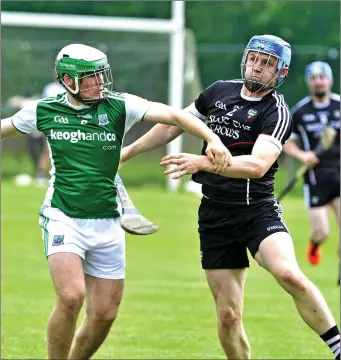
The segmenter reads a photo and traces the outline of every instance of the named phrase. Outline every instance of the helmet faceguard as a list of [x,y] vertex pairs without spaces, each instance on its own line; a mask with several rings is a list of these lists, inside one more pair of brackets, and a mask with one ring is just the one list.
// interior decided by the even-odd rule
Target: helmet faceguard
[[[290,44],[278,37],[270,35],[257,35],[251,38],[244,52],[241,64],[241,73],[244,84],[249,91],[256,92],[270,90],[281,85],[287,77],[282,75],[282,70],[285,68],[289,68],[291,59],[291,49]],[[248,56],[250,51],[256,52],[254,62],[255,64],[260,53],[269,55],[266,64],[262,67],[256,66],[262,70],[260,79],[250,78],[246,78],[246,68]],[[277,59],[277,63],[276,66],[277,70],[275,73],[269,70],[268,66],[271,56]],[[263,76],[266,70],[274,75],[266,82]]]
[[[112,82],[113,84],[111,69],[108,63],[106,55],[102,52],[92,47],[80,44],[72,44],[63,48],[58,54],[56,60],[55,68],[57,79],[72,97],[86,105],[98,105],[107,97],[112,88]],[[82,81],[89,77],[94,77],[96,80],[96,84],[90,88],[80,89]],[[73,80],[74,86],[70,87],[65,83],[64,79],[65,73]],[[98,95],[94,97],[84,97],[84,92],[90,92],[95,89]]]

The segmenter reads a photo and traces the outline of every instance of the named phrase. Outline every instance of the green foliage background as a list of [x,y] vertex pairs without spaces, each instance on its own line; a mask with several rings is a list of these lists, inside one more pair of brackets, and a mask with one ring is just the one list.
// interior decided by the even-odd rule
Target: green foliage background
[[[219,79],[231,79],[240,77],[240,64],[242,53],[250,37],[256,34],[269,33],[282,37],[292,44],[293,55],[289,76],[279,90],[283,94],[290,107],[306,95],[307,91],[303,75],[305,66],[312,61],[320,60],[329,62],[333,69],[335,81],[333,91],[339,93],[340,65],[339,51],[340,35],[340,1],[186,1],[186,27],[194,32],[196,43],[196,53],[202,88]],[[24,95],[28,93],[40,94],[44,85],[52,80],[54,59],[60,49],[71,42],[79,42],[102,47],[108,54],[114,74],[115,88],[119,91],[130,92],[151,100],[164,102],[168,102],[168,36],[164,35],[85,30],[81,31],[69,30],[67,22],[64,29],[49,29],[21,27],[17,28],[6,26],[2,26],[2,59],[1,76],[3,109],[2,117],[12,115],[14,110],[6,108],[6,101],[13,95]],[[171,1],[36,1],[6,1],[2,2],[2,11],[53,13],[85,15],[136,17],[142,18],[169,19],[171,15]],[[163,148],[151,154],[139,157],[127,170],[123,169],[126,181],[131,184],[138,183],[138,173],[146,183],[160,182],[163,177],[157,162],[167,149]],[[3,142],[3,176],[26,171],[30,161],[25,158],[26,140],[22,138]],[[149,124],[137,124],[128,134],[125,140],[128,144],[150,128]],[[200,152],[200,142],[185,135],[184,151]],[[289,175],[278,176],[285,182]],[[185,106],[194,99],[187,98]]]
[[[285,95],[288,103],[292,105],[306,93],[303,75],[304,68],[307,63],[316,60],[324,60],[329,62],[333,68],[336,81],[334,90],[339,93],[339,55],[333,56],[333,49],[339,50],[340,36],[340,1],[186,1],[186,27],[193,30],[196,38],[200,73],[204,87],[218,79],[239,78],[239,66],[243,49],[237,46],[245,46],[250,37],[255,34],[268,33],[278,35],[291,43],[293,50],[293,59],[289,78],[281,89]],[[2,1],[2,11],[38,12],[87,15],[96,15],[159,18],[169,18],[171,14],[171,5],[169,1],[81,1],[38,2],[16,1]],[[27,90],[29,84],[19,84],[15,83],[16,91],[25,85]],[[18,70],[14,65],[12,69],[1,69],[7,73]],[[84,41],[91,38],[91,30],[84,35]],[[35,30],[38,39],[42,32],[41,28]],[[50,80],[52,74],[45,74],[45,82]],[[55,41],[61,40],[58,36],[58,31],[53,31],[55,35]],[[5,48],[6,56],[10,56],[10,49]],[[2,27],[5,35],[8,28]],[[8,95],[6,86],[4,96]],[[226,44],[232,45],[227,48]]]

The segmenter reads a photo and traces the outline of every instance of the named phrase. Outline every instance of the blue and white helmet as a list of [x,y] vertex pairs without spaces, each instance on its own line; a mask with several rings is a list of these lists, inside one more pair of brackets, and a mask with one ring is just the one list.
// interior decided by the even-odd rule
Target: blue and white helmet
[[305,78],[307,82],[309,78],[313,76],[322,74],[326,76],[329,80],[333,80],[333,75],[332,70],[329,64],[325,62],[320,61],[316,61],[307,65],[305,69]]
[[[281,85],[285,81],[286,76],[280,78],[283,68],[289,68],[291,60],[291,47],[289,43],[280,38],[276,36],[270,35],[256,35],[251,38],[245,49],[242,60],[241,65],[241,69],[242,79],[244,80],[244,84],[251,92],[268,90]],[[264,82],[251,79],[246,79],[245,75],[247,58],[249,51],[261,52],[262,53],[269,54],[269,61],[270,55],[275,57],[278,59],[277,72],[275,75],[276,77],[276,81],[274,85],[272,80],[271,83],[264,83]],[[265,71],[266,67],[265,65],[263,72]]]

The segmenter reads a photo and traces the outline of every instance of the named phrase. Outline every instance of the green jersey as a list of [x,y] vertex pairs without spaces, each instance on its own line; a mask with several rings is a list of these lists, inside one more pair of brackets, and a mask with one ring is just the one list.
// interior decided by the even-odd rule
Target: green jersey
[[117,192],[114,183],[114,179],[117,172],[120,159],[120,153],[124,136],[133,125],[141,120],[148,109],[150,103],[146,100],[136,96],[124,93],[112,93],[97,107],[71,105],[65,93],[57,96],[43,99],[31,103],[15,114],[12,118],[13,125],[21,132],[27,134],[38,130],[44,133],[47,139],[50,153],[51,165],[51,178],[49,187],[46,194],[44,204],[59,209],[69,216],[75,218],[114,218],[120,216],[117,207]]

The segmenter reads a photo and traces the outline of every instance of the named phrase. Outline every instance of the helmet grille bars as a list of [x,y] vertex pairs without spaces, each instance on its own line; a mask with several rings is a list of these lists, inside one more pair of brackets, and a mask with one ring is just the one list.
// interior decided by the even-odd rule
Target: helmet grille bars
[[[268,54],[263,52],[259,50],[255,53],[255,57],[253,61],[253,65],[248,64],[248,57],[250,50],[248,50],[245,57],[242,59],[244,60],[241,64],[242,74],[242,78],[247,89],[252,92],[259,92],[271,89],[275,86],[275,79],[277,78],[279,71],[278,67],[279,61],[278,57],[273,55],[269,54],[265,65],[266,66],[256,65],[260,53]],[[274,72],[268,69],[268,66],[271,56],[276,57],[276,63],[275,67],[278,71]],[[252,73],[251,77],[246,77],[245,72],[247,66],[252,66]],[[265,71],[270,72],[273,76],[266,82],[263,78]],[[256,67],[262,70],[261,74],[259,76],[254,70],[255,66]],[[257,75],[258,79],[255,78],[255,75]]]
[[[80,76],[78,80],[80,86],[82,80],[92,76],[95,76],[96,81],[96,85],[92,87],[85,88],[79,91],[79,96],[81,100],[80,101],[87,105],[97,105],[101,103],[108,95],[112,91],[113,82],[112,75],[110,67],[106,67],[108,68],[102,70],[83,73],[81,77]],[[94,90],[99,90],[99,96],[90,99],[83,97],[84,92]],[[99,83],[99,78],[101,75],[103,78],[103,82]]]

